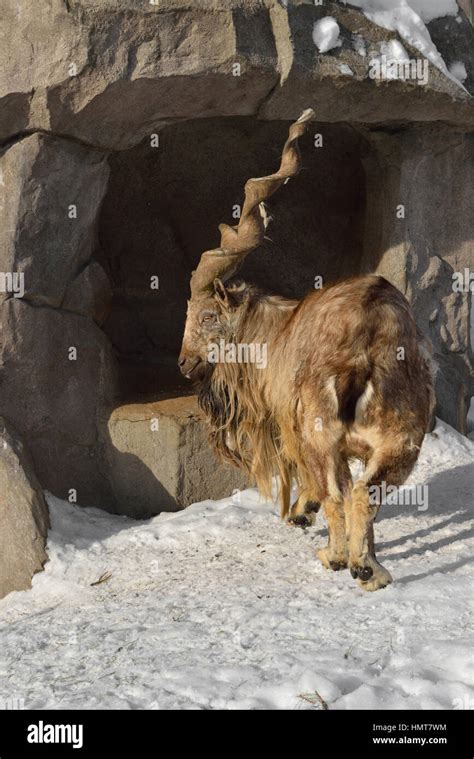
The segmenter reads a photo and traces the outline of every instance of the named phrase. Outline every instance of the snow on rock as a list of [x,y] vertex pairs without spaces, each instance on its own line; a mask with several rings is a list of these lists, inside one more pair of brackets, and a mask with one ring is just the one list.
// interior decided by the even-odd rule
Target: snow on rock
[[373,64],[386,62],[384,69],[384,76],[388,79],[398,79],[404,77],[404,67],[393,66],[393,63],[405,63],[409,61],[409,57],[404,47],[398,40],[393,39],[386,42],[379,42],[380,55],[371,57],[371,69],[375,68]]
[[351,0],[351,4],[360,8],[373,23],[388,30],[397,32],[402,39],[418,51],[450,79],[462,87],[460,80],[451,74],[432,40],[425,23],[441,16],[457,14],[458,10],[455,0],[395,0]]
[[380,47],[381,53],[391,60],[402,62],[408,61],[409,57],[404,47],[397,39],[392,39],[387,42],[381,42]]
[[474,444],[439,421],[433,434],[427,436],[410,484],[428,484],[429,502],[426,511],[409,505],[383,507],[375,528],[380,558],[395,577],[394,584],[372,595],[361,591],[347,572],[327,572],[315,558],[315,550],[326,542],[324,520],[319,515],[315,527],[304,531],[280,523],[275,505],[262,502],[254,489],[217,502],[205,501],[178,513],[166,513],[142,523],[94,509],[83,509],[49,496],[52,525],[48,543],[50,558],[45,571],[34,578],[32,590],[8,595],[0,604],[0,697],[24,698],[26,708],[91,708],[322,709],[324,701],[329,709],[460,708],[474,696],[474,663],[472,645],[474,558],[473,486],[474,482]]
[[352,37],[352,42],[355,50],[361,57],[365,57],[367,55],[366,44],[364,39],[361,35],[353,34]]
[[466,68],[463,62],[459,61],[454,61],[449,65],[449,70],[450,74],[462,83],[467,77],[467,73]]
[[341,73],[345,75],[352,76],[354,75],[354,73],[350,67],[346,64],[344,63],[339,66]]
[[338,47],[342,44],[339,38],[340,34],[340,29],[336,20],[332,16],[328,16],[321,19],[314,24],[312,35],[314,43],[322,54],[334,48]]
[[422,19],[426,24],[437,18],[441,18],[447,16],[457,16],[459,9],[456,0],[408,0],[408,4]]
[[[451,15],[456,16],[458,13],[458,8],[456,0],[407,0],[407,5],[415,11],[426,24],[437,18]],[[340,0],[344,3],[348,3],[363,10],[364,12],[371,13],[382,11],[391,11],[395,5],[401,4],[399,0]]]

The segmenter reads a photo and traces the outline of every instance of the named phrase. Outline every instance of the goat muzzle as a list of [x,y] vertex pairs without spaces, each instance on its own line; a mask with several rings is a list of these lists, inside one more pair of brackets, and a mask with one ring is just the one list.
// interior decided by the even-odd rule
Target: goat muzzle
[[181,354],[178,360],[178,366],[182,375],[188,379],[192,379],[193,374],[201,363],[201,359],[197,356],[191,357]]

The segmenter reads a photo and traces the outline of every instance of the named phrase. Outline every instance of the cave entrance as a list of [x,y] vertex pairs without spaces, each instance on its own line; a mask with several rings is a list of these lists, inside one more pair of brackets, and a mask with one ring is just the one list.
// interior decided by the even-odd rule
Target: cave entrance
[[[176,368],[185,318],[190,276],[202,252],[219,244],[218,223],[237,223],[236,212],[242,202],[245,181],[250,177],[268,174],[278,166],[289,123],[260,121],[252,117],[189,120],[165,127],[133,149],[114,154],[110,160],[110,179],[99,222],[100,251],[98,257],[108,274],[113,290],[112,309],[104,327],[115,349],[120,366],[120,389],[122,402],[145,400],[189,394],[193,392]],[[314,286],[316,276],[322,276],[326,282],[358,273],[361,267],[365,210],[365,177],[361,157],[364,146],[360,135],[347,123],[312,125],[301,141],[303,168],[300,174],[271,199],[270,210],[273,220],[268,232],[270,240],[249,256],[239,274],[267,291],[300,298]]]

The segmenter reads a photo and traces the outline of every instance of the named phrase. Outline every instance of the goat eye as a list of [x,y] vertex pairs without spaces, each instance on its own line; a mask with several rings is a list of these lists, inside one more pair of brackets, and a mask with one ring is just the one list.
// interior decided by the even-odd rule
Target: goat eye
[[213,314],[207,314],[203,316],[201,320],[202,323],[209,323],[215,320],[215,315]]

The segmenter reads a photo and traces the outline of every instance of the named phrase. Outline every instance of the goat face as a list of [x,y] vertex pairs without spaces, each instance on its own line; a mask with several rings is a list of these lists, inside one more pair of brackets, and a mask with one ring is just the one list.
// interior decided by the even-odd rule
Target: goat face
[[232,342],[235,338],[235,330],[242,308],[243,301],[241,295],[244,291],[245,285],[239,285],[227,290],[221,280],[217,279],[213,283],[214,291],[205,296],[188,301],[187,315],[183,340],[178,363],[181,372],[186,378],[198,381],[202,380],[211,369],[213,364],[209,359],[211,346],[218,344],[222,341],[226,343]]

